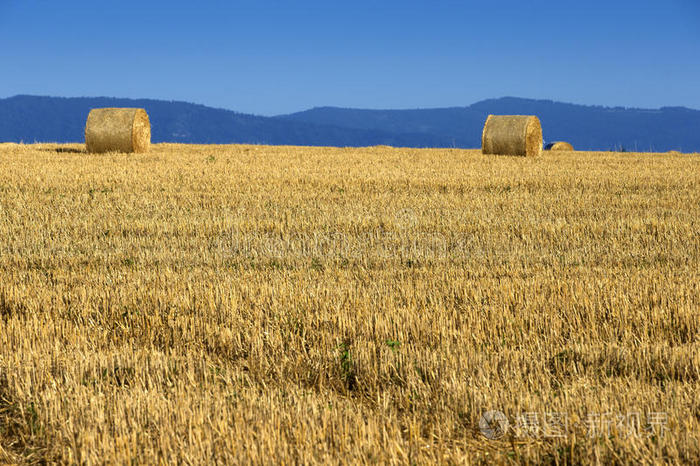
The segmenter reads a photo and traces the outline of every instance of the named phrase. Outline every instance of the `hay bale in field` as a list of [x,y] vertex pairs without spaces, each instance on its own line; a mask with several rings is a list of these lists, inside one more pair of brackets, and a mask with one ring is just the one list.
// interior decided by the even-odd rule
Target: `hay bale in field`
[[98,153],[113,151],[124,152],[147,152],[150,146],[151,131],[149,119],[145,110],[140,108],[100,108],[91,110],[87,118],[85,130],[85,139],[87,152]]
[[574,149],[572,145],[570,143],[562,141],[547,144],[546,149],[545,147],[546,150],[557,151],[573,151]]
[[489,115],[485,123],[482,135],[482,153],[488,154],[531,156],[540,155],[542,148],[542,131],[540,121],[536,116],[514,115]]

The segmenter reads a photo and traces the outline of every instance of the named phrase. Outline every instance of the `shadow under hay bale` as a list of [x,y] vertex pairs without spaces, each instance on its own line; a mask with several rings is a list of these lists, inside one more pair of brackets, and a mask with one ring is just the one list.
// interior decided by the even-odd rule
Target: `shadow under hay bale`
[[80,149],[69,147],[59,147],[55,148],[46,148],[38,149],[44,152],[66,153],[85,153],[85,151]]
[[91,110],[88,116],[85,129],[86,150],[91,153],[100,153],[113,151],[120,152],[131,152],[142,153],[147,152],[150,146],[151,132],[149,119],[145,110],[138,108],[103,108]]
[[485,123],[482,135],[482,153],[487,154],[529,156],[538,156],[542,150],[542,131],[540,121],[536,116],[516,115],[489,115]]
[[550,143],[546,145],[545,150],[556,151],[572,151],[574,150],[573,146],[569,143],[564,141],[560,141],[556,142]]

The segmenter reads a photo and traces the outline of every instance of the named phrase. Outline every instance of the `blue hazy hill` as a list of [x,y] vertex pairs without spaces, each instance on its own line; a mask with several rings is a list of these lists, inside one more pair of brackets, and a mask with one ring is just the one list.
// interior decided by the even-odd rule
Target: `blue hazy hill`
[[386,145],[416,147],[451,147],[480,148],[483,125],[488,114],[535,114],[541,119],[545,141],[565,140],[582,150],[624,149],[634,151],[656,151],[679,150],[687,152],[700,152],[700,111],[679,107],[666,107],[659,109],[642,109],[577,105],[544,100],[537,100],[508,97],[486,100],[464,107],[405,110],[370,110],[323,107],[275,117],[263,117],[188,103],[144,99],[138,100],[110,98],[73,98],[17,96],[0,100],[0,141],[19,142],[83,142],[84,126],[89,109],[99,107],[142,107],[146,109],[152,123],[152,142],[207,143],[246,143],[304,145],[355,146]]
[[562,140],[572,143],[577,150],[593,150],[625,149],[631,151],[656,151],[679,150],[690,152],[700,151],[700,111],[679,107],[667,107],[653,110],[616,107],[586,106],[550,101],[505,97],[481,101],[466,107],[410,110],[364,110],[329,107],[317,108],[281,117],[288,120],[315,123],[323,121],[335,125],[349,128],[394,131],[399,128],[405,132],[430,134],[445,138],[447,147],[452,141],[458,147],[480,147],[483,124],[488,114],[536,114],[541,120],[545,142]]
[[138,107],[146,109],[152,126],[152,142],[165,142],[209,144],[242,143],[284,145],[361,146],[383,144],[422,147],[435,147],[444,145],[444,141],[431,135],[397,133],[374,130],[334,127],[335,126],[251,115],[189,103],[145,99],[93,98],[73,98],[26,96],[17,96],[0,100],[0,142],[83,142],[85,123],[90,109],[104,107]]

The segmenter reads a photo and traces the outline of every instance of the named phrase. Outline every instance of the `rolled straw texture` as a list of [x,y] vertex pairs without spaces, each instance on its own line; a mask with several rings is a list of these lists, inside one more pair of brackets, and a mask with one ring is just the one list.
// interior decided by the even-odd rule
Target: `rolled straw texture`
[[542,131],[539,119],[535,116],[513,115],[489,115],[485,123],[482,135],[482,153],[487,154],[530,156],[536,156],[540,154],[542,149]]
[[547,145],[547,150],[556,151],[572,151],[574,150],[573,146],[569,143],[564,141],[559,141]]
[[93,153],[100,153],[113,151],[120,152],[135,152],[140,153],[147,152],[150,146],[151,132],[149,119],[145,110],[140,108],[100,108],[91,110],[88,116],[85,129],[85,139],[87,151]]

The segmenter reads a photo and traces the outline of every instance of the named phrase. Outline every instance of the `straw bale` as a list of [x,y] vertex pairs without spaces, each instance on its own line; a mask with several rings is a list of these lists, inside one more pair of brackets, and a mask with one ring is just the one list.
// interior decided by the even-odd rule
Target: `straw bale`
[[573,146],[569,143],[564,141],[559,141],[548,144],[547,144],[546,148],[547,150],[556,151],[572,151],[574,150]]
[[148,115],[144,109],[136,108],[100,108],[91,110],[88,116],[85,129],[85,137],[87,152],[98,153],[113,151],[120,152],[147,152],[150,146],[151,130]]
[[488,154],[531,156],[540,155],[542,148],[542,131],[540,121],[536,116],[514,115],[489,115],[485,123],[482,135],[482,153]]

